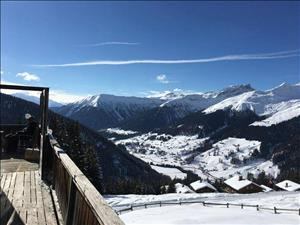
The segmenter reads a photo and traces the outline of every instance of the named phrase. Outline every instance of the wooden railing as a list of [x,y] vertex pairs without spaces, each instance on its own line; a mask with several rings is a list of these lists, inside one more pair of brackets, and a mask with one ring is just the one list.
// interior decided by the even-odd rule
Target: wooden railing
[[[44,174],[51,174],[51,182],[56,194],[64,223],[64,224],[81,225],[85,224],[88,225],[122,225],[124,224],[111,207],[107,204],[102,196],[84,174],[80,170],[66,153],[60,148],[58,144],[52,136],[48,134],[49,138],[48,148],[44,148],[46,151],[44,157],[47,159],[48,163],[44,163],[44,170],[49,170]],[[49,161],[53,161],[50,164]]]

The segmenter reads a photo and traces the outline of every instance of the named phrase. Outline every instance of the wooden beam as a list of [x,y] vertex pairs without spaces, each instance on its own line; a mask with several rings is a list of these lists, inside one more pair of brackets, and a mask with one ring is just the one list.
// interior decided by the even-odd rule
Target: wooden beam
[[46,89],[50,90],[49,89],[48,87],[43,87],[29,86],[13,85],[0,84],[0,89],[18,90],[22,90],[35,91],[42,91]]

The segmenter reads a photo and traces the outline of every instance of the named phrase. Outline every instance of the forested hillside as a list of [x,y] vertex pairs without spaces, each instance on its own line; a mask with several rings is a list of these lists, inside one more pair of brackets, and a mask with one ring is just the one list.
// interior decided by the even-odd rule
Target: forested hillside
[[[151,193],[155,194],[160,192],[160,186],[170,182],[169,178],[160,174],[155,171],[146,163],[141,160],[136,158],[103,137],[96,132],[84,126],[73,120],[66,118],[49,110],[49,128],[53,130],[53,134],[62,148],[66,151],[79,167],[89,178],[98,189],[103,193]],[[17,124],[25,123],[24,118],[24,113],[30,113],[35,116],[36,120],[39,120],[39,105],[8,95],[1,94],[1,124]]]

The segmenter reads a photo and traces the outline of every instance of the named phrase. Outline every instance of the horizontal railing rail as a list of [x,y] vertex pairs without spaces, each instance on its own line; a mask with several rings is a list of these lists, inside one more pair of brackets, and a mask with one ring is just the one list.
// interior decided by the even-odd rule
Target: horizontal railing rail
[[52,153],[51,159],[52,165],[46,163],[48,171],[51,170],[52,174],[52,180],[51,182],[56,194],[64,223],[65,224],[79,225],[83,224],[112,225],[122,225],[124,224],[114,211],[106,202],[98,191],[72,160],[59,146],[55,139],[49,134],[49,150],[46,155]]

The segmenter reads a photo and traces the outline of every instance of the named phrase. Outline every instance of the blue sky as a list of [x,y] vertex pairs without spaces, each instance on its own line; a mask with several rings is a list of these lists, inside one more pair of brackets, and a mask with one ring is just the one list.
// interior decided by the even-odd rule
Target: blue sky
[[250,83],[254,87],[260,89],[268,89],[283,82],[296,83],[300,81],[300,2],[194,2],[78,2],[5,2],[1,1],[1,81],[21,84],[49,86],[57,98],[69,98],[102,93],[143,96],[155,91],[171,90],[178,88],[183,90],[202,91],[217,90],[229,85]]

